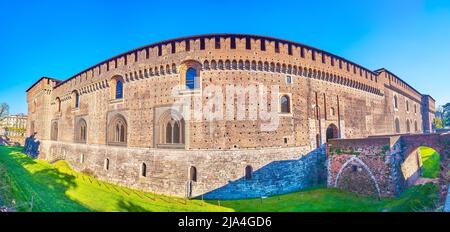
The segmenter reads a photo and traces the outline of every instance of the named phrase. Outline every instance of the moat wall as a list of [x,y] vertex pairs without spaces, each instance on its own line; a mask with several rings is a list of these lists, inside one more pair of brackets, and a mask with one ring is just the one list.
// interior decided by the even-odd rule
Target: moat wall
[[[324,149],[319,149],[308,153],[309,147],[283,148],[256,150],[245,150],[226,151],[214,150],[205,152],[201,150],[167,150],[79,144],[49,141],[42,141],[39,156],[51,162],[62,159],[66,160],[75,170],[89,173],[103,180],[134,188],[168,195],[187,196],[190,183],[191,187],[191,197],[199,197],[203,195],[203,199],[233,199],[252,198],[286,193],[326,183],[326,173]],[[245,168],[249,165],[253,168],[252,178],[248,181],[245,177]],[[190,167],[196,167],[197,181],[190,181]],[[146,164],[147,173],[145,177],[141,175],[142,162]],[[109,167],[106,171],[105,159],[109,159]]]
[[414,184],[421,175],[423,168],[420,152],[420,146],[429,146],[435,149],[445,157],[446,152],[442,147],[445,143],[446,137],[435,134],[424,134],[422,135],[409,135],[378,137],[373,137],[362,139],[343,139],[332,140],[327,144],[328,170],[328,186],[342,189],[356,193],[381,197],[393,197],[398,196],[410,186]]

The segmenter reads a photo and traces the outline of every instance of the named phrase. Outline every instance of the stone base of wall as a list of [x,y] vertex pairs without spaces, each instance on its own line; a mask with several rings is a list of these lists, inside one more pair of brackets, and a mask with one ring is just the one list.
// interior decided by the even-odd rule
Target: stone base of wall
[[[282,148],[274,148],[258,150],[196,150],[152,149],[79,144],[50,141],[41,141],[39,158],[47,160],[51,162],[62,159],[67,161],[75,170],[85,172],[103,180],[134,188],[168,195],[198,197],[203,196],[204,199],[234,199],[259,197],[290,192],[320,184],[326,183],[325,153],[324,148],[311,151],[309,147]],[[253,168],[253,174],[250,180],[245,179],[245,169],[248,164]],[[193,165],[197,171],[197,181],[190,181],[190,169]],[[145,177],[141,175],[143,162],[147,168],[147,173]],[[109,170],[105,168],[105,159],[109,159]]]

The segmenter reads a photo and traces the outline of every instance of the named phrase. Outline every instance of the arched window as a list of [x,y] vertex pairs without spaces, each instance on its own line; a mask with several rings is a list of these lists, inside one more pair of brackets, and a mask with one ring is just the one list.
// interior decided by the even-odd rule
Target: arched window
[[166,126],[166,139],[165,143],[170,143],[168,144],[172,143],[173,139],[172,141],[173,134],[172,133],[173,131],[172,126],[172,122],[168,122]]
[[57,98],[56,99],[56,112],[61,112],[61,101],[59,97]]
[[396,118],[395,121],[395,131],[396,133],[400,133],[400,122],[398,118]]
[[407,131],[409,134],[410,130],[410,121],[408,120],[407,119],[406,124]]
[[397,109],[398,109],[398,99],[396,95],[394,95],[394,108]]
[[173,126],[173,130],[172,134],[173,138],[172,139],[173,143],[177,144],[180,143],[180,130],[179,123],[177,122],[175,122]]
[[109,170],[109,163],[110,165],[109,160],[107,157],[104,161],[104,168],[105,170]]
[[320,135],[318,134],[316,134],[316,146],[318,149],[321,145],[320,140]]
[[145,163],[142,163],[141,168],[141,175],[142,177],[146,177],[147,175],[147,167]]
[[122,99],[123,97],[123,82],[121,80],[117,80],[116,83],[115,95],[115,99]]
[[77,123],[75,128],[76,128],[75,136],[76,142],[85,143],[87,139],[87,124],[85,120],[83,119],[79,119]]
[[51,129],[51,140],[56,141],[58,140],[58,122],[54,121],[52,124]]
[[79,95],[77,92],[75,95],[75,108],[78,108],[79,106]]
[[127,143],[127,124],[125,119],[122,115],[118,114],[116,114],[110,121],[108,127],[108,144],[115,145],[126,145]]
[[418,126],[417,121],[414,121],[415,132],[418,132]]
[[253,171],[252,166],[248,165],[245,167],[245,178],[246,180],[250,180],[252,179]]
[[79,105],[79,95],[78,91],[74,90],[72,93],[72,106],[74,109],[78,109]]
[[195,89],[197,87],[196,84],[196,79],[197,73],[195,69],[191,67],[187,69],[186,74],[185,81],[187,90],[188,89]]
[[31,112],[34,113],[35,112],[37,108],[37,103],[35,99],[32,103],[31,108]]
[[197,171],[196,167],[192,166],[190,168],[190,172],[188,173],[190,173],[189,177],[190,177],[189,179],[194,182],[198,181],[197,180]]
[[123,99],[124,95],[123,94],[123,88],[124,80],[121,75],[117,75],[113,77],[112,77],[110,81],[110,99],[114,100],[118,100]]
[[172,110],[168,110],[162,114],[160,118],[158,126],[159,126],[159,140],[158,145],[161,146],[179,147],[185,144],[185,139],[185,134],[184,136],[185,124],[183,117],[177,112]]
[[407,99],[406,104],[406,111],[409,112],[409,102]]
[[179,144],[183,143],[182,138],[185,136],[183,135],[182,134],[182,130],[180,124],[182,124],[182,122],[180,122],[173,118],[172,118],[167,122],[165,132],[166,135],[165,138],[166,138],[165,143],[168,144]]
[[330,109],[330,114],[331,116],[335,116],[335,110],[332,106]]
[[283,113],[290,113],[290,100],[289,96],[285,95],[283,95],[282,97],[281,95],[280,102],[280,112]]

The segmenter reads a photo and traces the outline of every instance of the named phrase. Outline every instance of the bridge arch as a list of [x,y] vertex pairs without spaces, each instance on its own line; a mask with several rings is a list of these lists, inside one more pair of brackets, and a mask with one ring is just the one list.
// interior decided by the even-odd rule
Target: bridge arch
[[[378,182],[370,169],[359,157],[353,156],[346,161],[340,168],[335,180],[334,187],[348,190],[352,191],[353,190],[348,188],[354,188],[354,186],[347,184],[345,180],[348,180],[352,182],[354,177],[348,178],[342,178],[343,176],[350,175],[354,172],[358,172],[358,176],[364,178],[364,177],[369,177],[369,181],[365,181],[366,184],[362,184],[361,189],[366,189],[369,194],[375,190],[378,197],[381,197],[381,194]],[[360,183],[362,182],[357,182]]]

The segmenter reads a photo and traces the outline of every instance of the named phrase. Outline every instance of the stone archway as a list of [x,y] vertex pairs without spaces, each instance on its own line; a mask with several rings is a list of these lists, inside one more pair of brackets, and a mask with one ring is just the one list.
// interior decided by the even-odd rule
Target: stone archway
[[344,163],[340,169],[337,175],[334,183],[334,187],[361,194],[372,195],[379,197],[381,196],[379,185],[374,175],[367,165],[363,161],[357,157],[353,156]]
[[417,134],[415,135],[408,135],[402,136],[403,143],[405,146],[403,149],[403,154],[406,160],[409,156],[414,155],[415,151],[421,146],[429,147],[435,150],[440,156],[439,186],[440,195],[442,201],[446,198],[450,181],[450,134]]
[[330,124],[327,129],[326,132],[326,139],[327,143],[330,139],[334,139],[339,138],[339,131],[336,125],[332,124]]

